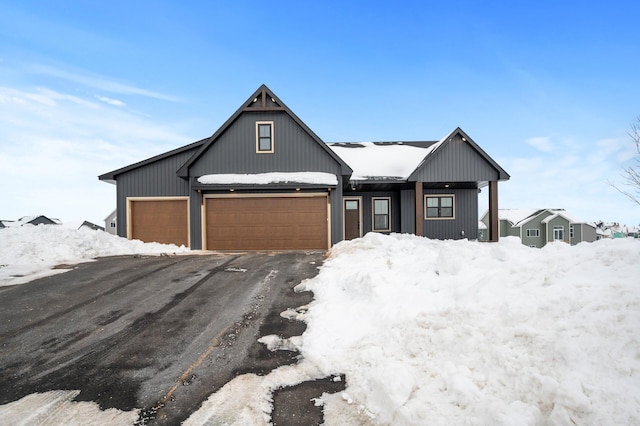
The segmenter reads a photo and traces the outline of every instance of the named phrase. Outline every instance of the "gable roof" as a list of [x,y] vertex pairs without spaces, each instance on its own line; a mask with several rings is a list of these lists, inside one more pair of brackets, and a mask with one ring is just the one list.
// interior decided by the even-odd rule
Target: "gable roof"
[[425,156],[423,160],[409,177],[409,180],[416,180],[416,175],[420,169],[424,167],[435,158],[441,150],[446,144],[450,143],[454,136],[460,135],[463,141],[467,143],[476,153],[492,166],[498,173],[498,179],[502,181],[510,179],[510,175],[500,166],[483,150],[459,127],[458,127],[452,131],[452,132],[430,147],[430,152]]
[[178,177],[187,178],[189,175],[189,169],[209,148],[238,118],[243,112],[260,111],[282,111],[288,115],[323,149],[341,166],[341,175],[351,175],[352,169],[338,156],[301,120],[263,83],[214,134],[208,138],[204,140],[204,142],[189,160],[183,164],[177,172]]
[[160,154],[139,162],[130,165],[98,176],[98,179],[104,181],[115,184],[116,176],[127,172],[150,164],[189,150],[201,146],[207,139],[205,138],[182,147]]

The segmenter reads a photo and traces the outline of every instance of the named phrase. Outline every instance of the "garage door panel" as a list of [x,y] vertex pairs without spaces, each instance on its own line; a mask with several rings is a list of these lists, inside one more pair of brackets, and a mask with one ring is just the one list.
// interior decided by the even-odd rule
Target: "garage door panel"
[[327,196],[316,197],[262,197],[240,198],[207,198],[205,203],[206,215],[206,245],[207,249],[230,250],[280,250],[303,249],[327,249],[328,242]]
[[131,200],[129,206],[130,238],[134,239],[138,239],[145,242],[155,242],[188,246],[188,204],[187,200]]

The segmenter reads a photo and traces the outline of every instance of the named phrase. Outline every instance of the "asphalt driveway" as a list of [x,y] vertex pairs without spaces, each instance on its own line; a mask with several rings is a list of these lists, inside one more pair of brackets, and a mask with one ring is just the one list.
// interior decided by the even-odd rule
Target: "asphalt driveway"
[[314,276],[324,257],[324,253],[297,253],[197,255],[150,257],[141,256],[104,258],[95,262],[78,265],[72,271],[19,286],[0,288],[0,405],[17,400],[29,394],[54,390],[81,390],[76,400],[97,402],[102,409],[117,408],[123,410],[142,409],[139,423],[176,424],[187,418],[210,395],[234,377],[247,372],[263,374],[280,365],[295,362],[296,353],[284,351],[270,352],[256,340],[265,334],[279,334],[283,337],[302,334],[305,324],[281,318],[279,314],[288,307],[295,307],[311,302],[311,293],[293,293],[293,287],[306,278]]

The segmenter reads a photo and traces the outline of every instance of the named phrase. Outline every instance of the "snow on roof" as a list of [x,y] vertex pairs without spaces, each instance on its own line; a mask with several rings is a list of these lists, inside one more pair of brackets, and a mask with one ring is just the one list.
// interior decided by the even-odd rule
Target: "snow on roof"
[[354,170],[350,180],[388,179],[393,180],[406,180],[429,153],[433,151],[436,144],[420,147],[401,142],[393,143],[384,143],[364,142],[362,143],[333,143],[328,146]]
[[548,223],[552,220],[559,216],[563,217],[569,221],[571,223],[585,223],[568,214],[563,210],[549,210],[551,209],[547,210],[555,213],[551,215],[542,220],[542,223]]
[[498,214],[500,220],[506,220],[510,222],[515,225],[524,220],[534,215],[543,209],[499,209]]
[[198,182],[202,184],[254,184],[291,183],[330,185],[337,185],[338,181],[336,176],[330,173],[318,172],[274,172],[272,173],[246,174],[214,174],[204,175],[198,178]]

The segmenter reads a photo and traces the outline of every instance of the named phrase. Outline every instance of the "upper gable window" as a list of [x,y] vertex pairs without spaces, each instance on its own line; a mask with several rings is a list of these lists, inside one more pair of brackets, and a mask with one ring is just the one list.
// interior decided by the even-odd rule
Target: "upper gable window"
[[274,125],[273,121],[260,121],[256,123],[256,153],[274,153]]

